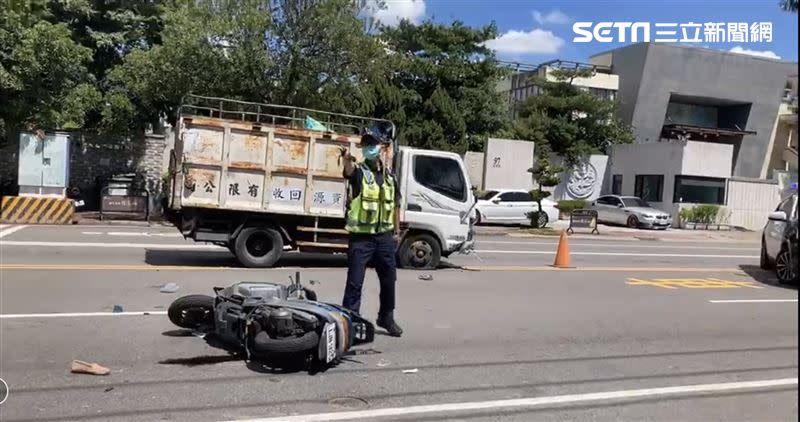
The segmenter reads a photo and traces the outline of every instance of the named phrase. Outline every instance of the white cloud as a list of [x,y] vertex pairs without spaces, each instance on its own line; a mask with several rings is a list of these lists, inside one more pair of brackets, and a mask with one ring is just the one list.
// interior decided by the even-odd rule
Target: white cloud
[[550,31],[539,29],[534,29],[527,32],[523,31],[511,30],[503,34],[497,38],[486,42],[485,46],[501,53],[532,54],[553,54],[558,52],[565,43],[563,39],[555,35]]
[[370,0],[372,11],[372,17],[379,21],[382,25],[395,26],[403,19],[407,19],[413,23],[419,23],[425,15],[426,11],[426,7],[425,0],[385,0],[385,8],[381,9],[377,8],[376,2]]
[[767,58],[776,59],[782,58],[772,51],[768,50],[755,50],[743,48],[742,46],[735,46],[728,51],[735,53]]
[[548,24],[564,24],[569,22],[569,17],[560,11],[558,10],[553,10],[548,13],[543,15],[540,11],[534,9],[533,14],[534,19],[541,25]]

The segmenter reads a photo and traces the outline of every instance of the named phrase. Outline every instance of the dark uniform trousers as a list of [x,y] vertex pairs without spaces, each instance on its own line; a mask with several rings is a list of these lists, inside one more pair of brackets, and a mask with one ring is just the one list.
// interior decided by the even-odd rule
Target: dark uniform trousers
[[394,311],[395,305],[396,259],[396,243],[391,232],[375,235],[361,234],[350,234],[347,256],[348,269],[347,280],[343,301],[343,306],[355,312],[360,313],[362,288],[368,263],[374,264],[380,283],[380,302],[379,315]]

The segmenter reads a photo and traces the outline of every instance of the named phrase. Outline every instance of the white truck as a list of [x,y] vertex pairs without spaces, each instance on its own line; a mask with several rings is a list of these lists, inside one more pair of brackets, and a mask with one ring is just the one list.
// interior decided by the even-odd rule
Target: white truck
[[[190,95],[185,98],[180,110],[175,145],[170,158],[171,189],[168,199],[168,213],[186,238],[227,246],[242,265],[249,267],[270,267],[286,252],[347,252],[347,234],[344,227],[348,182],[343,176],[342,146],[360,161],[359,129],[383,121],[361,117],[286,106],[243,102],[227,99]],[[394,143],[382,146],[381,158],[385,165],[394,171],[402,198],[399,207],[400,226],[404,231],[397,254],[400,267],[436,268],[441,258],[456,252],[468,251],[473,246],[472,217],[475,200],[469,185],[465,166],[460,156],[454,153],[401,147]],[[308,118],[322,126],[310,131],[304,124]]]

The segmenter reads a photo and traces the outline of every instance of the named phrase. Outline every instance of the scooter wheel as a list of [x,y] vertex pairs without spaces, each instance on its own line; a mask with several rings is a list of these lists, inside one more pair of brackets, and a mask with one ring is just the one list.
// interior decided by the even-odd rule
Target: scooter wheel
[[182,328],[195,329],[205,325],[212,325],[214,322],[213,312],[214,308],[214,298],[206,295],[187,295],[177,299],[172,303],[168,309],[168,317],[172,323]]

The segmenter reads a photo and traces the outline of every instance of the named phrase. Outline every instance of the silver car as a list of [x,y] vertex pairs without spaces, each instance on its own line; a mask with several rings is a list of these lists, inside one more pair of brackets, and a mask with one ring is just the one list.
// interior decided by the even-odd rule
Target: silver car
[[592,203],[591,208],[597,211],[599,222],[625,225],[632,228],[643,228],[666,229],[670,227],[672,223],[672,218],[670,214],[652,207],[645,201],[638,197],[628,196],[607,195],[600,197]]

